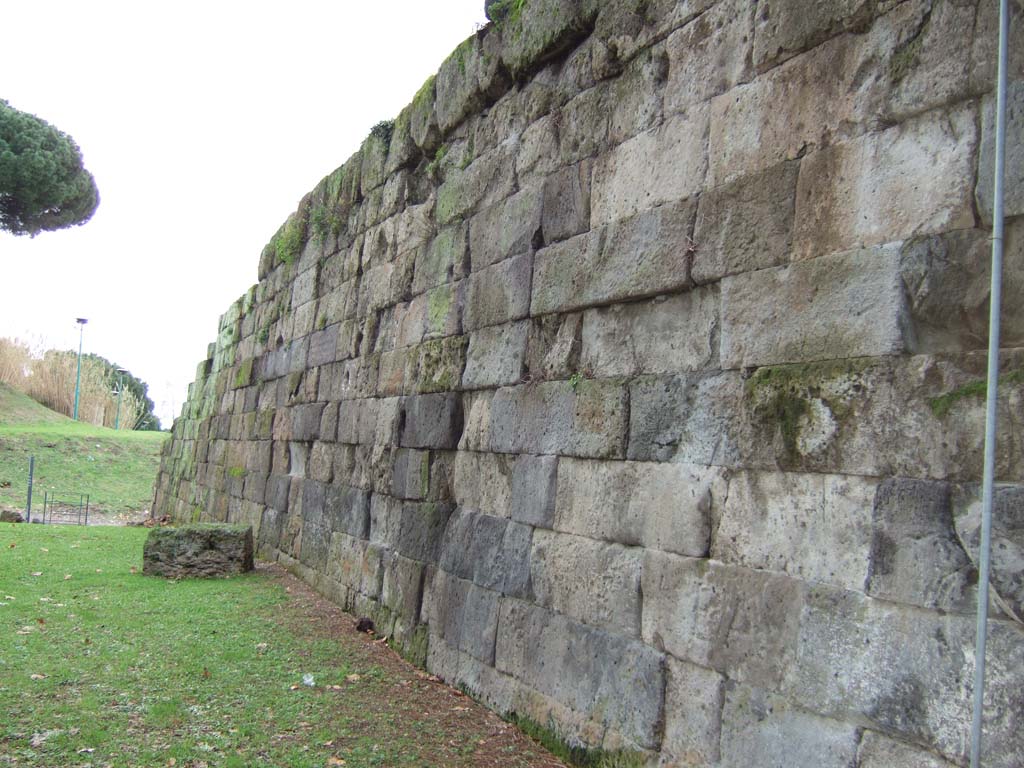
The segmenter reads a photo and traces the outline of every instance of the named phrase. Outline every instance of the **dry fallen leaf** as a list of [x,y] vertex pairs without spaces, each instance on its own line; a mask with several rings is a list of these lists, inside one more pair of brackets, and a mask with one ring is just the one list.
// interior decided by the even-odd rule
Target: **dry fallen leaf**
[[7,600],[12,601],[16,599],[14,596],[7,595],[6,594],[4,599]]
[[202,677],[205,678],[210,678],[211,675],[207,667],[204,667],[202,671]]
[[42,572],[33,572],[30,574],[34,577],[37,577],[42,575]]
[[34,673],[30,675],[30,679],[35,680],[41,680],[46,679],[47,676],[42,674],[40,674]]
[[168,760],[168,766],[172,766],[170,767],[176,766],[177,763],[176,758],[172,757]]
[[343,759],[331,756],[328,760],[327,763],[328,766],[338,766],[345,765],[346,761]]
[[44,618],[40,617],[36,618],[36,622],[42,626],[46,623]]
[[16,547],[16,543],[13,542],[9,544],[9,548],[11,548],[12,549]]
[[130,573],[132,574],[136,574],[137,572],[137,568],[134,566],[133,565],[130,569]]
[[346,680],[349,682],[358,682],[361,678],[359,674],[351,674],[346,676]]
[[72,576],[71,574],[67,574],[62,578],[65,580],[69,580],[73,577]]
[[46,548],[41,546],[40,551],[42,552],[47,553],[50,551]]

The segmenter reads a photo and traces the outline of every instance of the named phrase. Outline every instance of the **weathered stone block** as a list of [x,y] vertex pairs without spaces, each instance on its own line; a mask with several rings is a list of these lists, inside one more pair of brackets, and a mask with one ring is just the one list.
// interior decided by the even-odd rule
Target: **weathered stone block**
[[530,12],[514,14],[502,22],[502,38],[501,59],[510,72],[515,77],[538,65],[548,56],[571,47],[574,42],[584,37],[594,14],[592,10],[573,0],[537,0],[537,5],[530,8]]
[[829,38],[842,32],[863,27],[875,11],[873,3],[868,0],[844,0],[826,4],[809,6],[796,0],[757,0],[757,27],[752,37],[754,42],[753,54],[754,64],[761,71],[810,49]]
[[462,377],[462,389],[472,389],[513,385],[519,383],[522,379],[525,361],[528,335],[530,324],[527,320],[515,323],[484,328],[474,333],[470,336],[465,370]]
[[897,354],[907,349],[906,329],[906,304],[900,275],[898,251],[890,246],[866,251],[857,251],[819,258],[808,262],[732,276],[722,281],[722,364],[726,369],[781,363]]
[[666,44],[669,66],[665,106],[666,114],[678,113],[728,90],[752,77],[751,50],[754,43],[754,20],[755,4],[744,0],[728,0],[714,5],[705,13],[672,34]]
[[[594,170],[592,194],[592,220],[595,226],[623,219],[662,204],[680,201],[692,196],[703,188],[708,165],[708,111],[706,107],[696,107],[688,115],[671,117],[658,127],[629,140],[598,160]],[[664,157],[672,157],[672,163],[661,162]]]
[[422,395],[405,398],[401,405],[404,418],[401,428],[399,440],[401,447],[449,449],[457,447],[462,429],[463,416],[460,398],[454,392]]
[[584,314],[582,337],[581,369],[598,378],[701,370],[717,363],[717,339],[719,298],[717,289],[707,288],[647,302],[587,310]]
[[592,161],[586,160],[552,174],[544,181],[542,217],[543,242],[548,245],[588,231],[590,226]]
[[742,451],[750,450],[742,414],[735,406],[742,399],[744,387],[738,372],[723,372],[718,374],[685,374],[680,376],[642,377],[630,382],[630,419],[627,458],[640,461],[675,461],[692,464],[732,466],[738,462]]
[[335,484],[327,487],[324,502],[324,511],[331,531],[339,531],[356,538],[367,539],[370,535],[370,494],[366,490]]
[[513,520],[542,528],[551,528],[554,520],[557,478],[558,457],[521,455],[515,462],[513,469],[510,504],[510,513]]
[[[1024,137],[1024,81],[1008,84],[1006,105],[1004,191],[1003,203],[1005,216],[1010,217],[1024,214]],[[994,189],[996,101],[993,94],[985,99],[982,111],[981,137],[976,194],[979,211],[986,223],[992,222]]]
[[825,718],[796,707],[786,700],[767,691],[742,685],[728,685],[722,717],[723,723],[721,739],[721,767],[742,768],[756,764],[787,766],[826,766],[837,768],[854,765],[857,749],[859,728],[855,725]]
[[548,315],[532,319],[527,339],[526,367],[528,377],[544,380],[569,378],[580,369],[579,360],[581,349],[582,313]]
[[[1024,485],[1001,485],[994,488],[991,537],[990,585],[997,595],[997,607],[1024,621]],[[981,488],[976,483],[956,487],[953,497],[953,510],[957,542],[965,548],[972,564],[977,566],[979,562],[982,508]]]
[[397,552],[407,558],[427,563],[437,563],[440,554],[445,528],[454,509],[454,505],[440,502],[406,502],[401,505],[400,522],[400,530],[394,545]]
[[539,530],[534,533],[529,563],[531,582],[536,601],[540,605],[611,633],[639,637],[641,605],[640,579],[642,556],[639,548],[627,548],[617,544],[609,544],[574,535]]
[[497,669],[610,729],[618,731],[637,746],[655,749],[660,739],[660,724],[664,710],[664,671],[662,655],[642,643],[585,626],[570,619],[518,600],[506,599],[501,601],[495,665]]
[[872,596],[892,601],[949,611],[970,610],[975,599],[973,585],[978,578],[971,562],[957,538],[953,518],[949,484],[901,478],[889,478],[878,487],[874,502],[870,568],[865,592]]
[[857,756],[857,765],[863,768],[954,768],[954,764],[948,762],[931,753],[913,745],[897,741],[875,731],[864,730]]
[[696,557],[706,556],[708,552],[711,520],[720,516],[727,489],[724,474],[718,469],[679,464],[586,461],[562,457],[559,463],[554,526],[555,530],[632,546],[644,546]]
[[514,153],[511,148],[501,146],[473,160],[465,170],[455,170],[438,189],[435,214],[438,225],[444,226],[466,217],[479,207],[484,207],[504,199],[515,192]]
[[[971,182],[973,164],[977,148],[976,112],[971,106],[930,114],[881,132],[839,144],[803,158],[797,192],[794,258],[801,259],[942,231],[969,228],[974,224]],[[922,185],[916,181],[927,176],[931,183]],[[865,202],[851,205],[850,200]]]
[[416,500],[421,500],[425,498],[429,490],[430,468],[430,452],[426,451],[410,449],[399,449],[394,452],[391,483],[391,494],[398,498]]
[[254,570],[252,526],[198,524],[171,528],[152,528],[143,547],[143,574],[177,579],[195,577],[210,577],[227,576]]
[[649,550],[645,552],[642,579],[643,596],[642,636],[644,641],[683,660],[719,671],[733,680],[771,688],[779,684],[793,662],[806,586],[791,577]]
[[621,457],[624,451],[623,439],[627,426],[626,390],[616,381],[588,381],[580,381],[575,388],[567,382],[553,382],[498,389],[490,404],[489,427],[489,445],[491,450],[504,453],[559,454],[600,458]]
[[291,410],[291,438],[298,441],[312,441],[319,438],[320,423],[324,407],[323,402],[305,405],[299,405]]
[[455,502],[461,507],[476,512],[480,512],[496,517],[509,517],[512,498],[512,479],[515,459],[504,454],[483,453],[461,450],[455,456],[453,475],[453,493]]
[[[849,720],[862,718],[888,733],[931,747],[956,763],[964,760],[971,717],[970,685],[973,678],[974,617],[925,613],[866,598],[862,594],[823,588],[811,590],[799,619],[800,629],[796,653],[782,689],[786,696],[826,716]],[[1008,768],[1024,760],[1024,739],[1020,722],[1024,707],[1024,646],[1019,625],[990,620],[987,657],[985,751],[987,764]]]
[[529,252],[537,247],[540,238],[541,218],[544,201],[543,188],[528,188],[520,191],[509,198],[476,215],[470,222],[469,235],[471,268],[474,273],[510,257]]
[[436,571],[431,587],[429,620],[433,632],[437,632],[447,643],[492,666],[495,661],[495,641],[499,617],[499,595],[495,593],[441,571]]
[[725,692],[725,678],[715,671],[667,657],[666,712],[665,733],[661,748],[663,764],[689,766],[714,764],[720,757],[721,716]]
[[458,509],[450,519],[439,556],[439,564],[442,569],[485,588],[502,594],[525,598],[530,597],[531,528],[505,519]]
[[565,311],[677,291],[690,286],[689,267],[692,245],[690,236],[696,206],[691,201],[659,207],[613,225],[606,229],[575,237],[542,250],[536,254],[530,311],[534,315]]
[[705,192],[700,196],[693,239],[695,248],[692,265],[692,278],[698,284],[712,282],[729,275],[785,264],[790,256],[799,163],[787,162]]
[[533,254],[525,253],[470,275],[463,321],[467,331],[524,318],[530,313],[530,277],[533,266]]
[[754,569],[780,571],[809,582],[826,583],[862,591],[867,579],[872,538],[871,513],[877,480],[852,476],[813,474],[742,472],[730,479],[728,493],[711,551],[713,559]]
[[415,262],[412,289],[413,293],[418,294],[435,287],[443,285],[468,273],[468,228],[464,223],[459,222],[440,230],[427,247],[419,251]]

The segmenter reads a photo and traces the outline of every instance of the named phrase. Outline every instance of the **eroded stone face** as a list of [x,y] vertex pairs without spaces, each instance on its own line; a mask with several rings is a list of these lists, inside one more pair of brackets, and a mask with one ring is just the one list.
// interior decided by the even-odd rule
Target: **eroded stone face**
[[[718,0],[518,0],[491,6],[494,22],[461,44],[398,116],[389,143],[375,136],[309,194],[260,256],[260,282],[224,314],[165,452],[153,507],[159,515],[252,525],[260,554],[285,564],[341,605],[370,617],[412,658],[496,709],[536,721],[572,744],[630,753],[623,761],[665,766],[940,768],[966,764],[977,573],[988,323],[995,4],[963,0],[886,1]],[[1011,2],[1007,205],[985,733],[985,765],[1024,765],[1021,500],[1024,474],[1024,227],[1018,196],[1022,8]]]

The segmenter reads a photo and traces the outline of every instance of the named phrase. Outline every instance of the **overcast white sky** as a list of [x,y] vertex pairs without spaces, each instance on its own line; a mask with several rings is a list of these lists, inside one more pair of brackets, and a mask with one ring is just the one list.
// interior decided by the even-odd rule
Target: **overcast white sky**
[[0,233],[0,337],[17,337],[48,348],[77,348],[76,316],[88,318],[83,347],[126,367],[146,382],[165,428],[177,416],[207,344],[215,339],[218,318],[256,279],[261,249],[307,191],[355,151],[376,121],[394,118],[457,45],[485,21],[482,0],[421,0],[245,2],[180,0],[175,3],[0,0],[5,38],[0,50],[0,98],[53,124],[76,140],[102,194],[100,208],[87,225],[28,239]]

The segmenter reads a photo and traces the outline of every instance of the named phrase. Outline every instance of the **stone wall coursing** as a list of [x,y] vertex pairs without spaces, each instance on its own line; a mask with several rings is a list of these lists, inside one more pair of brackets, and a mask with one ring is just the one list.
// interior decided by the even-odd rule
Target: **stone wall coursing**
[[[253,524],[261,556],[276,558],[346,608],[367,616],[420,663],[496,708],[539,721],[575,743],[641,751],[665,765],[964,766],[969,731],[986,340],[996,4],[959,0],[712,0],[588,2],[530,0],[462,44],[391,125],[378,127],[358,152],[305,198],[261,256],[258,283],[226,312],[164,454],[153,510],[179,519]],[[1024,23],[1016,0],[1013,15],[997,516],[985,742],[986,766],[1024,765],[1024,372]]]

